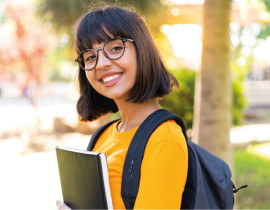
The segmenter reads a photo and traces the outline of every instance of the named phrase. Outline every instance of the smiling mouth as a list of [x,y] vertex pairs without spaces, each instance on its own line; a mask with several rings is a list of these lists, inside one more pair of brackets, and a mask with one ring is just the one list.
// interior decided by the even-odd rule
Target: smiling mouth
[[120,72],[119,74],[111,75],[113,76],[106,77],[103,79],[101,80],[105,83],[108,82],[120,77],[121,76]]

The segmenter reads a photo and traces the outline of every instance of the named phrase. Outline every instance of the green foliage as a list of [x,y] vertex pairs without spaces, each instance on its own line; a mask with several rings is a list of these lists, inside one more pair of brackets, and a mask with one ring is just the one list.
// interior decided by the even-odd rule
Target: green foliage
[[258,35],[257,36],[258,39],[265,39],[269,37],[270,35],[270,26],[268,25],[264,25],[266,26],[262,27]]
[[74,25],[76,20],[84,13],[82,12],[86,12],[86,8],[84,4],[86,3],[86,1],[76,0],[65,0],[63,3],[63,0],[38,0],[37,3],[37,12],[45,21],[49,21],[53,23],[53,24],[57,30],[63,29],[69,31],[72,25],[73,26]]
[[180,69],[182,70],[174,71],[173,74],[176,77],[180,84],[180,90],[173,90],[171,94],[165,97],[164,98],[160,103],[163,107],[169,110],[182,117],[185,122],[187,129],[192,127],[193,116],[194,94],[195,84],[195,80],[196,72],[192,70],[188,69]]
[[98,0],[100,1],[94,0],[64,0],[66,1],[60,0],[37,0],[38,13],[44,20],[52,22],[56,27],[54,28],[58,29],[62,29],[65,31],[70,31],[78,18],[88,11],[92,7],[96,7],[102,5],[108,5],[115,4],[125,6],[132,6],[136,8],[140,14],[147,15],[151,13],[156,15],[156,13],[160,8],[164,8],[159,1],[153,0]]
[[233,125],[239,125],[242,123],[243,117],[243,110],[245,106],[246,108],[247,101],[246,103],[246,98],[244,94],[243,82],[242,81],[238,79],[234,79],[232,83],[233,87]]
[[[180,84],[180,90],[173,90],[171,94],[165,97],[160,103],[163,107],[173,112],[182,117],[185,122],[187,129],[192,128],[193,120],[194,99],[196,71],[188,69],[181,69],[172,73],[176,77]],[[238,73],[238,75],[235,75],[232,83],[233,95],[233,125],[237,125],[241,124],[243,117],[243,110],[246,105],[246,99],[244,94],[243,79],[244,81],[243,73]]]
[[74,55],[70,53],[69,49],[64,45],[59,44],[56,48],[54,48],[52,52],[49,54],[48,59],[48,63],[50,67],[50,70],[48,71],[49,75],[49,81],[56,82],[56,81],[69,82],[73,81],[75,73],[77,70],[77,64],[75,64],[74,59]]
[[265,6],[266,9],[269,13],[270,11],[270,0],[260,0]]
[[[250,69],[250,67],[253,61],[253,57],[251,56],[247,58],[245,58],[245,64],[240,65],[237,58],[237,54],[236,57],[231,63],[232,76],[233,94],[233,123],[234,125],[238,125],[242,124],[243,118],[243,110],[247,105],[247,100],[244,94],[245,89],[244,82],[248,73]],[[237,51],[234,52],[237,53]],[[239,54],[238,57],[239,59]]]
[[248,153],[247,149],[239,149],[234,151],[234,156],[236,173],[236,177],[237,185],[241,186],[242,185],[247,184],[248,188],[241,190],[237,193],[238,207],[240,209],[270,209],[270,190],[269,192],[270,184],[270,180],[269,176],[270,170],[270,160],[256,155],[254,154]]
[[[259,34],[257,36],[258,39],[265,39],[270,36],[270,27],[267,23],[266,25],[261,25],[262,27]],[[269,14],[270,12],[270,0],[260,0],[265,7],[265,9]]]

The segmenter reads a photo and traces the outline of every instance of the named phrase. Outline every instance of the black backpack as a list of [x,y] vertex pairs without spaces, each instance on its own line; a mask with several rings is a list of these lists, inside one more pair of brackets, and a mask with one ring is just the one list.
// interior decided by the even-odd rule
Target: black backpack
[[[140,126],[134,136],[129,146],[125,160],[123,171],[121,195],[127,209],[133,209],[139,188],[140,176],[140,170],[145,148],[149,138],[156,128],[162,123],[169,120],[174,120],[181,128],[187,142],[188,152],[188,173],[185,188],[182,196],[181,209],[233,209],[234,201],[234,197],[233,193],[237,192],[241,188],[247,187],[247,185],[243,186],[236,190],[231,180],[231,172],[227,164],[222,160],[196,144],[190,141],[187,137],[184,123],[180,117],[164,109],[161,109],[156,111],[146,118]],[[112,121],[99,128],[92,136],[88,146],[87,150],[91,151],[94,147],[96,142],[101,134],[115,121]]]

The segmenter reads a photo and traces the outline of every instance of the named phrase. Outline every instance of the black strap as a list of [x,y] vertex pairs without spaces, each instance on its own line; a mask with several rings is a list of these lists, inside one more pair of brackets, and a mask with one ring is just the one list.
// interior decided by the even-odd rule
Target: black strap
[[89,143],[87,149],[87,151],[92,151],[98,139],[105,130],[111,125],[115,122],[119,120],[115,120],[110,122],[109,122],[102,126],[97,129],[92,135]]
[[129,146],[125,160],[123,171],[121,195],[123,199],[126,209],[133,209],[134,205],[137,195],[139,187],[140,177],[140,170],[145,148],[149,138],[156,128],[161,124],[166,121],[171,120],[175,120],[177,124],[181,127],[186,140],[188,139],[187,137],[184,123],[181,118],[174,114],[164,109],[161,109],[156,111],[146,118],[140,126],[134,136]]
[[238,188],[237,189],[233,183],[232,182],[233,186],[233,193],[236,193],[240,190],[244,188],[248,187],[248,185],[244,185]]

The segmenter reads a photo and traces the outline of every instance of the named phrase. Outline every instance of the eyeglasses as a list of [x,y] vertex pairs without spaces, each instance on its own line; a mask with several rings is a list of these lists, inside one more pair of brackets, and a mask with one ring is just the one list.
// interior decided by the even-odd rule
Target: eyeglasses
[[114,38],[110,40],[105,42],[103,46],[96,49],[86,49],[80,52],[78,56],[75,60],[75,62],[78,62],[81,68],[87,71],[89,71],[95,68],[98,60],[98,51],[102,49],[103,54],[109,59],[114,60],[118,59],[123,56],[123,55],[125,51],[125,44],[127,41],[131,42],[135,42],[131,39],[126,39],[128,38],[123,39],[119,38]]

